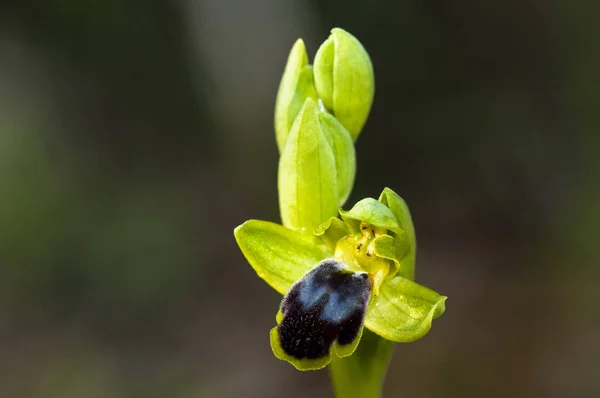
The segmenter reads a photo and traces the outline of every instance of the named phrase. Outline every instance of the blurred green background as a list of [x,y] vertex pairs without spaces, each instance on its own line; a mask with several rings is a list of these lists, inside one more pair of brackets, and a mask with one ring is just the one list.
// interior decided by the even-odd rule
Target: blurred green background
[[74,0],[27,2],[7,0],[0,7],[0,397],[46,398],[145,397],[330,397],[327,372],[300,373],[272,356],[267,338],[281,297],[256,277],[235,245],[232,228],[250,218],[278,221],[276,182],[277,154],[272,123],[276,91],[289,50],[297,37],[305,38],[311,59],[332,26],[342,27],[360,38],[372,57],[376,74],[376,96],[371,116],[357,144],[358,177],[348,206],[389,186],[406,199],[414,215],[419,243],[417,280],[449,297],[446,313],[422,341],[398,345],[385,388],[385,397],[600,397],[600,253],[600,52],[598,48],[600,3],[592,1],[497,0],[344,1],[216,0],[79,2]]

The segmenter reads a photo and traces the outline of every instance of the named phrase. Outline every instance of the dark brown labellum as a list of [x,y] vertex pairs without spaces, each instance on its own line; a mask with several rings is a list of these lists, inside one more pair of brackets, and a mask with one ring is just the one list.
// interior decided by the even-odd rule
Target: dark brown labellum
[[371,282],[367,273],[348,271],[345,263],[335,259],[326,259],[321,262],[301,279],[293,285],[282,301],[280,309],[283,317],[277,328],[281,347],[286,354],[298,359],[317,359],[329,355],[331,347],[335,341],[341,346],[351,344],[359,335],[371,293]]

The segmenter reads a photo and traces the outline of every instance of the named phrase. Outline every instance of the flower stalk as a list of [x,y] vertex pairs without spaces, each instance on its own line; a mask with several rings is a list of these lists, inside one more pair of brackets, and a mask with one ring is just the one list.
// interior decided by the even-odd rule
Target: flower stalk
[[380,337],[374,333],[367,330],[362,337],[361,342],[352,356],[344,358],[334,358],[329,366],[329,371],[335,396],[339,398],[380,398],[382,393],[383,384],[396,344]]

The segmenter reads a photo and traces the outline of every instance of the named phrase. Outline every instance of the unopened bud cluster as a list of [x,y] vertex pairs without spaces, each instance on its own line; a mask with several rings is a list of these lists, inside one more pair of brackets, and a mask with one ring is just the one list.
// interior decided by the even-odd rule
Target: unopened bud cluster
[[[345,203],[352,189],[356,172],[356,158],[354,145],[368,117],[374,97],[374,76],[372,64],[368,54],[360,42],[352,35],[340,28],[333,28],[330,36],[318,49],[312,66],[309,61],[304,42],[299,38],[291,50],[278,91],[275,109],[275,127],[277,144],[280,152],[279,175],[280,208],[283,224],[290,229],[316,228],[321,221],[335,215],[339,207]],[[299,204],[297,199],[305,195],[307,204]]]

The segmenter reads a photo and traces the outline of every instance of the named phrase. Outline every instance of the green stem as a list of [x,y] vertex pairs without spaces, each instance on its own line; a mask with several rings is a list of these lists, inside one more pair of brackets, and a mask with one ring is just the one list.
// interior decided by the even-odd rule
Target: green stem
[[395,347],[395,343],[384,339],[365,328],[363,334],[361,341],[356,350],[351,356],[343,358],[334,357],[329,367],[331,377],[336,398],[380,398],[381,396],[384,378]]

